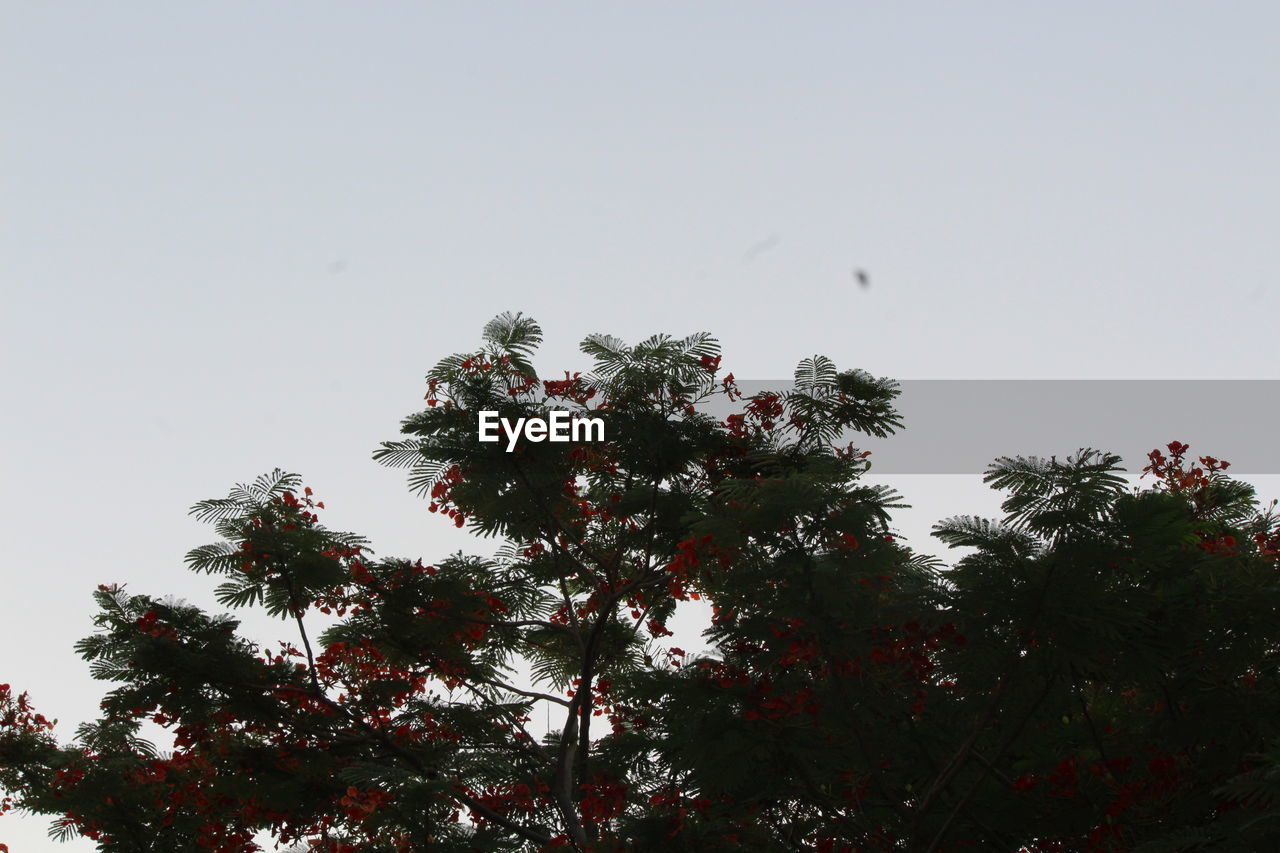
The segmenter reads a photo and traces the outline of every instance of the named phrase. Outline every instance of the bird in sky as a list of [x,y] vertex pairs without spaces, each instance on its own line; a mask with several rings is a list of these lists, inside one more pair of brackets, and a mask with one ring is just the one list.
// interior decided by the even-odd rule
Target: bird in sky
[[861,269],[856,269],[854,272],[854,277],[860,286],[864,288],[869,287],[869,277],[865,270]]

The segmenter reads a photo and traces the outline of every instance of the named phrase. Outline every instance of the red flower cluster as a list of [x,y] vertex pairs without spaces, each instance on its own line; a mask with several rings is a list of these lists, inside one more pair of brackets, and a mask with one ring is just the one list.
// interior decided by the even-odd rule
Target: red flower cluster
[[565,380],[543,380],[544,390],[548,399],[565,399],[583,405],[596,396],[596,389],[586,387],[579,372],[570,373],[565,371]]
[[583,823],[590,825],[597,825],[620,814],[624,805],[628,787],[605,775],[596,773],[592,776],[591,781],[578,786],[583,793],[579,803]]
[[428,507],[429,511],[434,513],[444,510],[446,515],[454,521],[455,525],[460,528],[465,524],[465,515],[455,507],[450,506],[451,490],[463,480],[463,473],[459,465],[453,465],[443,473],[438,481],[433,484],[430,493],[431,501]]
[[32,733],[53,729],[55,722],[34,711],[28,693],[24,692],[15,696],[9,684],[0,684],[0,729],[7,729],[20,733]]
[[1219,473],[1230,467],[1230,463],[1210,456],[1203,456],[1198,459],[1202,467],[1185,468],[1184,457],[1190,445],[1175,441],[1166,446],[1171,456],[1167,457],[1158,449],[1154,449],[1148,453],[1149,464],[1144,467],[1142,477],[1152,474],[1161,479],[1165,487],[1171,492],[1195,495],[1204,491],[1211,484],[1211,475]]
[[677,543],[677,555],[664,566],[664,570],[669,573],[668,590],[674,597],[684,600],[700,600],[701,596],[698,592],[689,592],[688,587],[694,582],[694,572],[700,564],[699,549],[706,549],[713,539],[709,534],[697,539],[690,538]]

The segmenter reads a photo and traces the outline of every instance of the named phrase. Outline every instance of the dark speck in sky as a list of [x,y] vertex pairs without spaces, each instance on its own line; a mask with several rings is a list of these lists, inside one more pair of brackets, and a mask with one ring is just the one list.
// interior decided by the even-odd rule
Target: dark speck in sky
[[758,241],[750,246],[744,254],[743,259],[743,263],[748,263],[754,260],[755,258],[777,246],[780,242],[780,236],[776,234],[771,234],[766,238]]

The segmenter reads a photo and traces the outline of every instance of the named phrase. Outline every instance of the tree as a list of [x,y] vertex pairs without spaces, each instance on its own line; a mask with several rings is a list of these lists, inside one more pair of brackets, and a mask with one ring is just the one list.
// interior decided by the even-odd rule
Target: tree
[[[595,370],[539,380],[531,361],[542,332],[530,318],[505,313],[486,325],[480,350],[443,359],[429,374],[426,404],[374,458],[402,468],[434,513],[502,544],[490,558],[456,554],[436,562],[375,557],[364,538],[324,527],[316,498],[296,475],[277,471],[192,508],[222,539],[188,554],[191,569],[224,576],[217,598],[230,608],[261,607],[290,625],[291,638],[268,650],[239,637],[236,619],[107,585],[97,588],[96,632],[77,646],[95,676],[116,685],[71,745],[59,745],[27,696],[0,685],[0,780],[9,806],[57,816],[54,836],[88,835],[103,851],[256,850],[259,833],[306,850],[891,851],[1264,850],[1280,839],[1279,521],[1212,456],[1193,464],[1178,441],[1147,459],[1153,486],[1129,488],[1115,455],[1085,449],[1067,459],[999,458],[985,480],[1007,493],[1002,520],[955,516],[934,529],[943,542],[970,550],[950,568],[912,551],[892,535],[897,493],[862,481],[870,460],[842,438],[850,430],[883,437],[899,428],[895,384],[814,356],[799,364],[793,390],[743,398],[710,335],[656,336],[634,346],[597,334],[582,342]],[[510,423],[559,409],[602,419],[604,441],[478,441],[479,411],[495,411]],[[662,643],[679,602],[710,601],[712,654],[695,656]],[[528,731],[534,707],[555,707],[560,729],[540,739]],[[719,394],[739,409],[721,422],[697,406]],[[165,753],[141,737],[147,720],[173,737]]]

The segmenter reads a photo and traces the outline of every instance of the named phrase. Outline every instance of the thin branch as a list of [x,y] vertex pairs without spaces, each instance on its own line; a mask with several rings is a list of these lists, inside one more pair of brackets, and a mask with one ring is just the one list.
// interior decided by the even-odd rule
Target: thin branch
[[[973,751],[982,733],[995,718],[1008,693],[1008,686],[1024,660],[1020,648],[1015,647],[1011,653],[1010,660],[993,691],[994,697],[987,711],[979,720],[970,734],[956,751],[941,773],[937,775],[917,807],[911,834],[914,840],[923,827],[923,816],[937,795],[948,786]],[[1035,625],[1046,602],[1048,591],[1056,572],[1056,565],[1052,564],[1047,569],[1044,580],[1037,594],[1037,599],[1028,623]]]
[[549,694],[539,692],[520,689],[496,679],[478,679],[480,682],[501,688],[515,694],[530,698],[543,700],[559,704],[565,707],[569,707],[570,702],[566,699]]
[[[1035,700],[999,746],[990,762],[984,761],[985,768],[960,798],[941,826],[930,844],[924,853],[934,853],[943,840],[957,817],[985,779],[994,762],[999,760],[1026,726],[1047,697],[1057,678],[1057,674],[1050,674],[1043,688]],[[978,754],[974,750],[973,755]]]
[[[549,763],[553,760],[551,755],[531,736],[525,728],[521,719],[500,703],[473,685],[466,684],[469,690],[486,701],[489,705],[505,715],[519,730],[520,734],[525,738],[522,742],[518,737],[518,742],[532,750],[541,759]],[[497,744],[504,748],[509,748],[510,744]],[[518,746],[516,751],[522,751]]]

